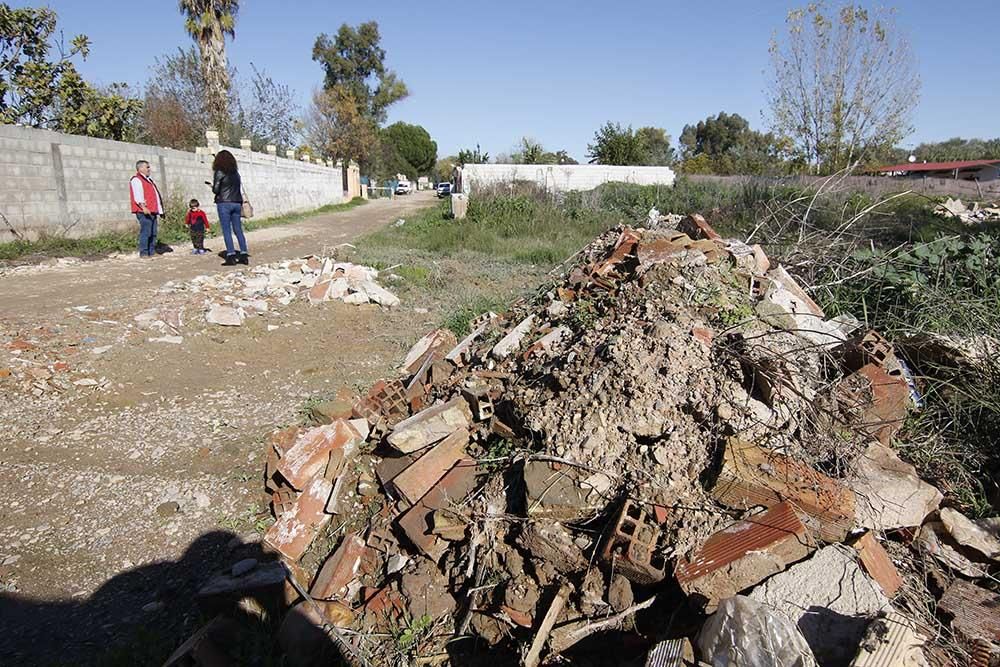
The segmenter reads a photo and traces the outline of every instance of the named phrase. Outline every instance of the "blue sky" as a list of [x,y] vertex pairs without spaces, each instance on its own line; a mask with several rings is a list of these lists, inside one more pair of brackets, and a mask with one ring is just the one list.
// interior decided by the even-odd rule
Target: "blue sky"
[[[548,150],[564,149],[581,161],[595,129],[606,121],[663,127],[676,140],[683,126],[723,110],[741,114],[761,129],[768,39],[782,25],[787,11],[806,2],[677,2],[637,0],[633,2],[470,0],[463,3],[337,2],[318,0],[244,0],[229,58],[245,73],[251,63],[294,89],[303,106],[322,81],[323,70],[310,56],[318,32],[335,33],[341,24],[377,20],[389,64],[409,86],[412,95],[394,107],[390,119],[423,125],[438,143],[441,157],[477,143],[492,154],[508,151],[523,134],[539,139]],[[995,0],[938,1],[909,0],[899,3],[899,23],[913,43],[923,84],[920,103],[914,117],[916,132],[903,145],[955,137],[1000,137],[1000,49],[996,41],[1000,4]],[[58,11],[60,28],[68,35],[84,32],[92,39],[92,54],[80,69],[93,82],[142,84],[155,57],[190,43],[173,0],[137,2],[90,0],[53,0],[45,4]],[[14,0],[15,7],[44,4]]]

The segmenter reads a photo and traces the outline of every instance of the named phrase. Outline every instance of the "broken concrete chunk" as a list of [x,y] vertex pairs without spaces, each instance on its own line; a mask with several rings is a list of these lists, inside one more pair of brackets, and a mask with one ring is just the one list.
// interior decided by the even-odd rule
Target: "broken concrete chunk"
[[560,523],[548,521],[534,521],[525,525],[516,542],[533,558],[552,566],[559,574],[568,575],[585,570],[589,564],[583,553],[574,543],[572,534]]
[[219,305],[215,305],[206,313],[206,322],[222,326],[241,326],[244,319],[242,312],[230,306]]
[[770,281],[761,299],[757,304],[755,310],[762,320],[773,326],[790,332],[817,346],[834,346],[842,343],[845,337],[841,329],[836,325],[826,321],[821,314],[816,314],[809,304],[779,282]]
[[713,610],[720,600],[730,597],[785,569],[789,565],[806,557],[813,549],[812,538],[807,529],[801,522],[791,504],[783,502],[762,513],[731,525],[710,537],[693,555],[691,560],[681,559],[675,568],[675,576],[683,591],[703,602],[709,611]]
[[525,461],[523,471],[523,477],[525,489],[525,505],[528,516],[534,518],[548,518],[573,521],[592,515],[601,510],[606,503],[599,497],[592,497],[592,486],[582,484],[580,470],[566,466],[558,466],[546,461]]
[[390,484],[393,491],[411,504],[415,503],[422,497],[460,460],[465,457],[465,449],[468,443],[469,435],[467,430],[459,429],[448,436],[432,447],[416,461],[393,478]]
[[471,413],[465,400],[457,398],[446,403],[428,408],[397,424],[387,439],[390,445],[402,453],[414,452],[442,439],[460,429],[468,429],[471,422]]
[[954,509],[945,508],[940,510],[941,521],[956,542],[962,546],[974,550],[984,557],[994,560],[1000,559],[1000,519],[995,518],[976,521],[972,521]]
[[941,563],[967,576],[976,578],[986,576],[988,571],[988,564],[975,562],[963,553],[963,549],[951,536],[942,522],[936,521],[929,521],[921,527],[917,536],[916,543],[921,550],[933,556]]
[[218,575],[209,580],[197,593],[197,600],[200,608],[207,613],[225,613],[233,610],[242,598],[252,597],[266,607],[278,608],[283,597],[283,588],[285,577],[285,570],[281,562],[271,561],[258,566],[238,576],[230,572]]
[[871,531],[867,531],[852,544],[858,552],[859,558],[864,569],[879,585],[886,596],[892,598],[902,585],[903,581],[884,548],[879,543]]
[[570,335],[570,331],[567,327],[559,326],[541,337],[533,343],[525,354],[528,355],[538,352],[548,352],[560,341],[564,338]]
[[781,612],[799,628],[820,665],[847,666],[854,654],[867,625],[867,618],[888,607],[889,602],[880,589],[861,569],[854,557],[854,550],[840,545],[831,545],[816,552],[812,558],[797,564],[765,581],[752,591],[750,597]]
[[857,521],[859,526],[882,531],[900,528],[920,526],[926,517],[937,508],[943,495],[934,487],[919,479],[914,467],[900,460],[893,450],[874,441],[856,462],[849,482],[856,496]]
[[443,359],[445,354],[457,345],[457,340],[453,332],[446,329],[437,329],[425,335],[411,347],[402,364],[402,369],[409,375],[416,373],[430,356],[435,360]]
[[820,539],[831,543],[843,541],[854,522],[855,500],[851,490],[838,482],[789,457],[773,452],[732,437],[726,442],[722,469],[711,493],[714,498],[726,506],[743,509],[759,506],[770,507],[787,500],[804,515],[803,520]]
[[331,424],[310,429],[300,435],[295,443],[285,454],[277,466],[277,470],[290,485],[297,490],[303,489],[314,477],[325,469],[330,459],[330,453],[334,450],[341,450],[345,459],[351,456],[363,439],[347,421],[338,420]]
[[325,512],[326,505],[333,491],[333,485],[322,476],[315,478],[297,499],[292,509],[278,517],[275,523],[268,529],[264,540],[267,545],[293,562],[298,560],[309,547],[319,531],[330,520],[330,515]]
[[704,624],[697,637],[697,644],[701,659],[716,667],[816,667],[816,661],[809,646],[797,627],[786,616],[755,600],[744,596],[733,596],[722,601],[718,609]]
[[528,315],[528,316],[507,333],[491,350],[491,355],[497,359],[503,359],[517,351],[526,335],[534,328],[535,320],[535,315]]
[[891,611],[885,615],[872,620],[867,629],[851,667],[930,667],[921,649],[927,640],[918,630],[916,623],[911,619],[895,611]]
[[358,290],[366,295],[373,302],[388,308],[394,307],[400,304],[399,298],[373,281],[364,281],[358,285]]

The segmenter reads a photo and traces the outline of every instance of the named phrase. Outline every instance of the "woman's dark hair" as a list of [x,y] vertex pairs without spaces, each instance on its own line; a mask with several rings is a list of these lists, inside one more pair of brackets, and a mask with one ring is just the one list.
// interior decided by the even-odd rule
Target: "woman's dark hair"
[[235,173],[237,170],[237,163],[232,153],[227,150],[221,150],[215,155],[212,167],[213,171],[221,171],[228,174]]

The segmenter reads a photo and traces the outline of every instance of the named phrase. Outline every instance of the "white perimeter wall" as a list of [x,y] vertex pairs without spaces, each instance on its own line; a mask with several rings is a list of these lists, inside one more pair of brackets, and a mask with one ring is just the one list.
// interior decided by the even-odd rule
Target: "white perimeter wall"
[[666,167],[592,165],[532,165],[510,164],[469,164],[461,168],[461,179],[463,191],[472,194],[475,190],[522,181],[533,182],[547,191],[560,192],[575,190],[591,190],[604,183],[611,182],[621,182],[645,185],[674,185],[675,171]]
[[[197,153],[85,137],[0,124],[0,234],[0,242],[15,240],[11,227],[30,241],[43,234],[79,237],[135,227],[135,217],[130,213],[128,181],[135,172],[135,161],[142,159],[149,161],[165,201],[173,197],[198,198],[213,221],[216,217],[213,196],[205,181],[211,181],[211,155],[206,148]],[[287,213],[305,211],[344,200],[342,172],[340,168],[228,147],[235,156],[256,217],[272,217]]]

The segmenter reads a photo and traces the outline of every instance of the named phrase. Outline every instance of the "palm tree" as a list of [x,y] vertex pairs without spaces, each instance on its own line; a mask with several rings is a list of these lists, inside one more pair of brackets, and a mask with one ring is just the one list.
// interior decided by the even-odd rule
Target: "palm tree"
[[235,24],[239,6],[239,0],[179,0],[179,10],[185,17],[185,27],[199,47],[203,75],[206,87],[207,105],[210,115],[217,129],[221,131],[228,120],[228,108],[227,99],[230,86],[230,80],[225,47],[225,36],[235,38]]

